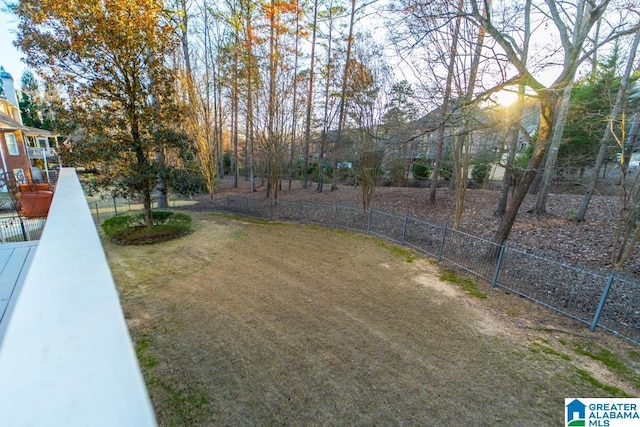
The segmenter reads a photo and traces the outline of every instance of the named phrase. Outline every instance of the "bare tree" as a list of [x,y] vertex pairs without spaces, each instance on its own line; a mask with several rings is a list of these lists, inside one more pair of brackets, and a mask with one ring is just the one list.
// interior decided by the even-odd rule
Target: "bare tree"
[[458,229],[460,226],[464,209],[464,202],[467,185],[467,180],[469,168],[472,139],[469,113],[473,114],[472,102],[474,95],[482,51],[484,45],[485,31],[483,27],[479,27],[478,29],[474,47],[470,62],[469,75],[465,88],[460,88],[459,92],[464,93],[463,104],[461,109],[462,117],[462,131],[453,140],[452,154],[454,163],[454,179],[456,199],[454,218],[454,228]]
[[291,191],[292,182],[294,174],[294,164],[296,152],[296,132],[298,124],[298,113],[297,115],[298,105],[297,99],[298,91],[298,79],[299,47],[301,35],[301,7],[296,7],[295,30],[295,37],[293,74],[294,78],[293,83],[292,112],[290,146],[290,154],[288,190]]
[[314,94],[315,70],[315,61],[316,43],[317,29],[318,7],[318,0],[314,0],[311,29],[312,27],[311,49],[310,58],[309,79],[309,83],[307,95],[307,99],[305,125],[303,160],[303,176],[302,187],[305,188],[308,186],[309,175],[308,171],[309,167],[309,152],[311,136],[311,131]]
[[[640,43],[640,32],[637,32],[634,37],[629,54],[624,74],[621,81],[616,97],[615,101],[610,113],[610,123],[615,123],[619,118],[623,111],[626,100],[626,96],[630,81],[632,71],[635,65],[635,59],[638,47]],[[607,126],[600,141],[600,146],[592,177],[589,183],[580,207],[575,218],[578,221],[583,221],[597,183],[600,169],[606,157],[607,147],[613,138],[615,137],[612,126]],[[621,150],[624,152],[624,145]]]
[[521,126],[525,101],[525,95],[526,87],[521,82],[518,86],[518,99],[509,110],[509,117],[510,121],[505,139],[505,143],[507,155],[503,165],[504,169],[504,173],[500,191],[500,195],[497,207],[493,214],[496,216],[501,216],[505,213],[508,200],[509,191],[511,188],[514,177],[514,165],[518,148],[519,135],[523,133],[529,136]]
[[451,41],[449,57],[448,68],[441,109],[441,120],[438,128],[436,140],[436,149],[429,196],[429,203],[436,203],[436,195],[438,184],[440,169],[442,162],[445,132],[449,114],[449,107],[451,99],[452,83],[454,75],[460,32],[462,20],[462,14],[463,0],[459,0],[457,8],[459,12],[456,17],[451,36]]
[[[636,249],[637,243],[640,237],[640,169],[636,172],[635,176],[630,183],[627,183],[628,170],[621,165],[621,182],[619,194],[619,206],[615,232],[612,249],[611,258],[612,267],[616,270],[621,270],[625,263],[629,260]],[[622,130],[622,134],[619,138],[614,129],[614,120],[609,121],[609,125],[611,137],[616,141],[622,151],[624,150],[625,134],[625,117],[623,113],[620,119],[620,127]]]
[[381,86],[386,80],[387,69],[384,63],[378,60],[381,56],[375,46],[368,44],[368,52],[360,48],[349,66],[349,73],[347,77],[347,85],[348,91],[346,95],[351,101],[346,110],[351,120],[353,130],[349,132],[354,141],[352,149],[355,162],[354,167],[362,193],[363,210],[369,209],[373,195],[377,186],[377,182],[381,175],[385,154],[385,150],[378,133],[379,116],[383,110],[381,106]]
[[[549,15],[562,40],[564,62],[559,76],[548,88],[534,77],[527,64],[522,61],[521,50],[514,38],[500,29],[491,14],[484,15],[476,0],[472,0],[472,14],[478,25],[485,27],[487,32],[503,50],[509,62],[525,80],[528,87],[535,91],[540,101],[540,121],[531,157],[526,168],[515,187],[513,197],[509,202],[494,235],[494,242],[501,244],[506,240],[515,221],[517,213],[532,182],[536,175],[545,155],[552,137],[556,109],[560,94],[573,82],[578,67],[592,52],[584,52],[584,46],[591,29],[604,13],[609,5],[610,1],[604,0],[594,3],[581,0],[573,7],[550,0],[545,1]],[[622,27],[606,38],[607,42],[631,29]]]
[[325,36],[326,42],[326,62],[324,68],[323,118],[322,119],[322,128],[320,138],[320,151],[318,155],[318,178],[317,191],[322,193],[324,182],[324,158],[329,142],[329,132],[333,121],[332,112],[332,102],[331,91],[333,80],[335,73],[335,53],[333,48],[334,38],[334,28],[336,24],[336,16],[340,14],[341,8],[335,5],[331,0],[327,6],[325,21],[327,27]]
[[205,31],[202,31],[204,55],[204,72],[200,83],[193,66],[190,36],[190,14],[189,9],[190,5],[187,0],[177,0],[177,15],[182,51],[183,71],[182,85],[186,98],[186,122],[187,132],[194,144],[200,170],[210,195],[215,192],[217,183],[217,163],[214,133],[212,127],[213,119],[212,114],[210,89],[211,85],[211,72],[215,67],[210,62],[209,50],[211,49],[208,28],[210,16],[207,3],[203,3],[202,16]]
[[346,51],[345,56],[340,95],[337,133],[333,148],[333,173],[331,190],[337,190],[337,173],[340,150],[342,142],[342,133],[345,125],[346,115],[346,105],[348,101],[347,92],[348,77],[350,72],[351,56],[354,32],[354,26],[356,10],[356,0],[351,0],[351,7],[349,17],[349,22]]

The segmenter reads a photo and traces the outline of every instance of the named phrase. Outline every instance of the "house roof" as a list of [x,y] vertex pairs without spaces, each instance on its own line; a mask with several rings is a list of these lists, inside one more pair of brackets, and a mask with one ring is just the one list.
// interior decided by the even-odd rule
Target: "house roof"
[[9,116],[5,114],[0,112],[0,130],[21,130],[25,127],[22,125],[16,120]]
[[51,131],[23,125],[16,120],[9,116],[5,114],[0,112],[0,131],[12,131],[19,130],[23,132],[26,136],[37,137],[39,136],[44,137],[54,137],[58,135],[57,133]]
[[28,126],[23,126],[22,129],[25,135],[27,136],[36,137],[40,136],[47,137],[53,137],[58,135],[54,132],[47,130],[37,128]]

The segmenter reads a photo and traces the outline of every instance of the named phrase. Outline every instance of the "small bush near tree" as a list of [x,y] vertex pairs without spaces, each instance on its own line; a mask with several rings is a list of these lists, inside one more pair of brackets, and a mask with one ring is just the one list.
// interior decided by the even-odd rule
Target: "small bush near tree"
[[150,244],[163,241],[171,240],[185,235],[189,233],[191,225],[191,217],[185,214],[163,211],[152,211],[152,225],[148,226],[144,225],[144,219],[142,214],[131,216],[127,215],[117,216],[105,220],[102,226],[105,235],[111,239],[114,243],[126,245],[133,245]]
[[477,162],[473,164],[471,172],[471,176],[474,181],[479,184],[483,184],[487,177],[489,173],[491,165],[485,162]]
[[173,192],[185,196],[192,196],[206,190],[206,183],[200,172],[196,170],[173,168],[171,167],[167,169],[167,181],[170,188]]
[[427,179],[431,176],[432,168],[430,163],[420,161],[422,162],[417,162],[413,164],[412,169],[413,174],[416,179]]
[[450,180],[453,174],[453,162],[450,160],[444,160],[441,165],[439,171],[439,175],[440,179],[446,180]]
[[103,230],[106,236],[111,237],[116,234],[128,228],[132,222],[132,217],[127,215],[120,216],[116,216],[105,220],[102,225]]
[[390,171],[390,175],[392,182],[393,186],[406,186],[407,177],[406,174],[406,167],[404,161],[397,161],[392,164]]

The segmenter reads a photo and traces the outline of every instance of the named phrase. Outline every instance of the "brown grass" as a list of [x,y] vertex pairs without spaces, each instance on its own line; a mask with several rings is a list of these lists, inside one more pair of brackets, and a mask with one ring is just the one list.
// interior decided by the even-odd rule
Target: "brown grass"
[[[144,247],[121,247],[104,242],[122,298],[122,302],[160,425],[555,425],[562,423],[565,397],[606,397],[616,395],[638,395],[638,385],[640,357],[632,346],[603,333],[590,334],[586,327],[556,316],[517,297],[477,284],[489,298],[474,298],[454,283],[439,281],[437,267],[420,256],[408,258],[406,252],[364,236],[315,227],[285,224],[269,224],[201,213],[194,214],[193,233],[177,240]],[[584,342],[605,349],[623,365],[622,371],[611,369],[577,347]]]

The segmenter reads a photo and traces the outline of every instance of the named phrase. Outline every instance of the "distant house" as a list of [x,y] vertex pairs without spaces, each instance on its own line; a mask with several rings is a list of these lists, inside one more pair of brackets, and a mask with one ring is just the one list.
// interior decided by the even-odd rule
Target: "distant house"
[[[357,144],[357,137],[358,131],[351,129],[346,129],[341,132],[340,141],[338,141],[338,130],[329,130],[326,134],[325,138],[326,147],[324,147],[325,153],[331,152],[333,146],[338,142],[341,155],[340,156],[340,163],[353,161],[353,156],[354,148]],[[323,136],[322,133],[311,140],[309,156],[309,160],[313,162],[318,161],[320,155]],[[325,158],[323,162],[327,161]]]
[[[45,178],[49,178],[49,170],[52,163],[59,163],[57,134],[51,131],[27,126],[23,126],[23,132],[27,153],[31,163],[34,167],[38,165],[43,168],[45,174]],[[33,170],[35,180],[39,180],[35,175],[37,171]]]
[[470,151],[472,158],[480,156],[486,152],[496,152],[502,143],[504,135],[504,128],[489,110],[473,106],[464,108],[452,102],[449,113],[445,115],[440,107],[434,109],[418,119],[389,129],[385,137],[389,152],[396,160],[407,164],[407,170],[411,170],[411,165],[415,162],[432,162],[436,157],[438,144],[442,142],[442,154],[444,159],[449,157],[454,141],[464,134],[467,138],[466,143],[470,144]]
[[[22,183],[29,181],[38,181],[46,179],[48,174],[48,164],[55,158],[57,143],[55,134],[50,131],[24,126],[22,120],[17,97],[12,76],[0,66],[0,79],[2,90],[0,94],[0,179],[0,191],[7,191],[5,183],[11,181]],[[43,168],[36,167],[36,163]],[[45,170],[44,175],[41,169]]]

